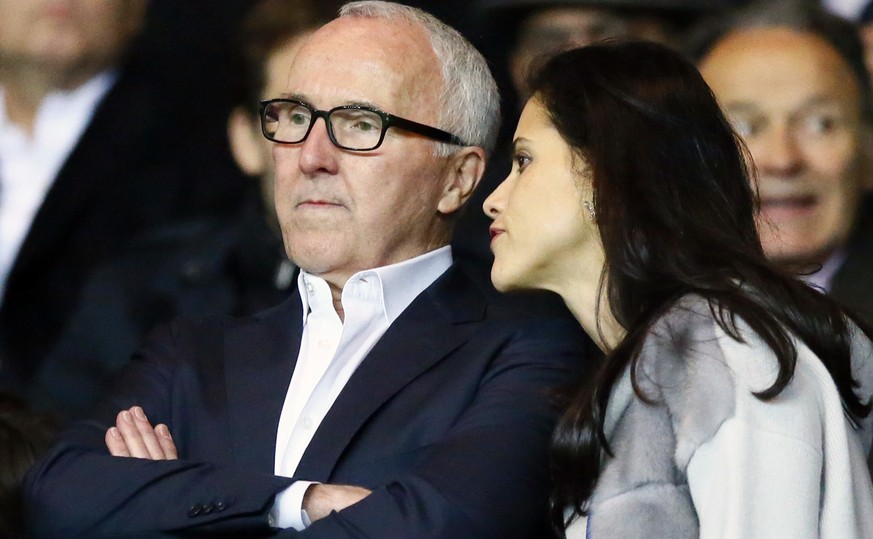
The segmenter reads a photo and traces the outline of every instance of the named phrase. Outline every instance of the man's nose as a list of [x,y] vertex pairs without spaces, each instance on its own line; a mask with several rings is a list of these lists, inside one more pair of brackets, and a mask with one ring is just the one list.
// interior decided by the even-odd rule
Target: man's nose
[[787,124],[771,126],[755,143],[750,146],[755,164],[762,173],[790,177],[800,170],[803,159],[802,152],[796,135]]
[[316,118],[307,137],[300,145],[299,166],[301,171],[308,176],[324,173],[333,174],[337,172],[337,154],[340,150],[331,142],[329,135],[325,118]]

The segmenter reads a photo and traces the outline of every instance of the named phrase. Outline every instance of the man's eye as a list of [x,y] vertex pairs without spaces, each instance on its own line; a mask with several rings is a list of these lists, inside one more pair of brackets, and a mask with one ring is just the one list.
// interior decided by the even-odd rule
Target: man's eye
[[360,119],[351,124],[351,128],[364,132],[369,132],[377,129],[377,126],[373,123],[364,119]]
[[736,117],[732,117],[730,120],[732,125],[735,130],[741,137],[746,138],[753,136],[761,132],[764,126],[764,122],[761,120],[752,118]]
[[300,113],[290,113],[289,118],[290,122],[295,125],[307,125],[309,120],[308,116],[304,114]]
[[839,119],[831,115],[826,115],[819,114],[809,116],[803,119],[801,126],[805,132],[812,134],[820,135],[829,133],[835,130],[839,124]]

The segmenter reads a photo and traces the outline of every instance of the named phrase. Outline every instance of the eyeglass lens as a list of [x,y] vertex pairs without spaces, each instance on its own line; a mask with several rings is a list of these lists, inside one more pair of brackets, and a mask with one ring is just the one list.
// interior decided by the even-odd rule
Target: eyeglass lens
[[[328,116],[333,138],[338,145],[353,150],[363,150],[372,149],[378,146],[382,135],[383,121],[379,115],[372,111],[353,108],[340,108],[330,112]],[[312,122],[312,110],[300,104],[291,102],[275,102],[267,105],[264,114],[264,127],[267,135],[277,142],[290,143],[298,143],[306,138]]]

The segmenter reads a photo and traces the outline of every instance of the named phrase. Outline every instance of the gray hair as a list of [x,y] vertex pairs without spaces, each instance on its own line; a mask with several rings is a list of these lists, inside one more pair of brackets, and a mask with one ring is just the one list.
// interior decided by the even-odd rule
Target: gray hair
[[[339,17],[364,17],[406,22],[422,27],[440,64],[444,83],[439,114],[439,127],[457,136],[467,144],[481,147],[490,155],[496,142],[500,118],[498,89],[486,61],[476,48],[457,31],[425,11],[405,5],[376,0],[349,2],[340,8]],[[440,142],[437,155],[446,156],[454,152],[458,147]]]

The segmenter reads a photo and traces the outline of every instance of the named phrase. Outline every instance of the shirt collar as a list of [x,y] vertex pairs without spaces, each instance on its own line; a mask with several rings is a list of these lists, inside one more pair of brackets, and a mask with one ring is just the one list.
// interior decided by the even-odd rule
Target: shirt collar
[[[453,264],[450,246],[444,246],[433,251],[399,263],[359,272],[351,276],[343,288],[342,296],[344,305],[348,297],[354,295],[359,299],[378,302],[389,325],[427,288]],[[305,325],[309,312],[318,312],[329,307],[333,311],[332,298],[329,285],[321,278],[302,270],[298,276],[298,288],[302,303],[303,321]]]
[[832,283],[833,278],[846,259],[847,254],[845,249],[838,249],[822,264],[820,269],[808,275],[800,276],[806,283],[824,292],[828,292]]
[[[70,90],[58,90],[48,93],[39,104],[34,124],[34,138],[43,137],[47,143],[58,143],[72,137],[77,136],[90,119],[96,109],[98,103],[112,87],[118,76],[117,70],[108,70],[98,74],[74,89]],[[11,130],[23,134],[19,127],[9,120],[6,109],[4,88],[0,85],[0,131]]]

